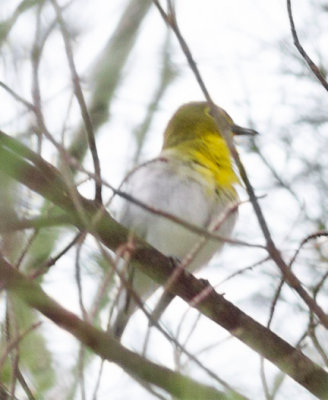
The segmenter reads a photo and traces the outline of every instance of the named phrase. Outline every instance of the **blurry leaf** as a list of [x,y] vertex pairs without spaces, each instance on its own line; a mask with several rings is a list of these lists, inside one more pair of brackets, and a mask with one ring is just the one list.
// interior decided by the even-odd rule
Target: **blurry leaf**
[[[114,33],[100,56],[95,70],[90,80],[93,84],[93,90],[89,107],[89,111],[93,124],[95,133],[103,123],[107,121],[110,104],[114,94],[122,78],[122,71],[125,64],[134,44],[138,37],[137,33],[152,3],[150,0],[131,0],[128,4],[122,16]],[[69,149],[70,154],[79,160],[83,159],[88,147],[87,144],[84,125],[81,125],[75,134]]]
[[[38,328],[28,333],[18,344],[19,352],[19,368],[27,378],[29,386],[33,388],[33,392],[36,398],[42,398],[46,391],[52,387],[55,378],[55,374],[52,365],[52,357],[46,346],[46,341],[43,336],[42,331]],[[11,310],[15,317],[15,323],[19,332],[21,332],[30,327],[37,319],[35,311],[28,307],[16,297],[10,297]],[[7,361],[1,377],[2,382],[6,383],[10,383],[11,375],[11,369]],[[1,343],[1,350],[7,344],[3,339]],[[14,338],[14,333],[11,331],[10,338]]]
[[165,94],[170,85],[173,81],[177,75],[171,63],[169,54],[170,44],[170,31],[168,31],[164,45],[162,51],[162,68],[157,88],[154,92],[153,97],[148,105],[145,117],[141,124],[134,130],[133,134],[136,138],[137,142],[137,148],[134,159],[133,164],[136,165],[140,162],[140,157],[145,139],[156,110],[161,100]]
[[20,15],[21,14],[29,9],[42,2],[44,2],[44,0],[23,0],[17,7],[15,11],[11,17],[4,21],[0,22],[0,47],[4,41],[5,41],[7,37],[17,20]]

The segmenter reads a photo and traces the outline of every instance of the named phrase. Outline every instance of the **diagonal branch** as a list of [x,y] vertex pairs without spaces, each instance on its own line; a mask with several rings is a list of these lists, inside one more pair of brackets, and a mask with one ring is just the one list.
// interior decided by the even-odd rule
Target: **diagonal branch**
[[287,8],[289,21],[293,39],[295,46],[313,73],[320,82],[323,87],[328,91],[328,82],[327,82],[317,66],[310,57],[307,53],[304,48],[301,44],[299,40],[294,21],[293,17],[291,4],[291,0],[287,0]]
[[82,320],[72,313],[62,307],[47,295],[37,283],[28,280],[5,260],[4,258],[0,256],[0,279],[1,287],[5,288],[13,292],[26,303],[40,312],[45,316],[70,333],[82,343],[90,348],[97,354],[104,359],[116,363],[133,376],[137,378],[155,385],[163,389],[173,396],[180,399],[190,399],[227,400],[231,397],[209,386],[201,384],[179,373],[158,365],[131,351],[122,346],[114,337],[103,331]]
[[79,77],[76,68],[74,60],[73,53],[70,42],[69,38],[69,34],[61,12],[60,8],[55,0],[51,0],[55,9],[57,17],[61,30],[66,52],[67,57],[71,73],[74,90],[77,99],[81,110],[82,116],[85,126],[89,145],[94,165],[95,173],[98,178],[95,182],[96,189],[95,192],[95,200],[100,204],[102,203],[101,186],[101,174],[100,163],[97,149],[93,127],[92,123],[86,104],[81,87]]
[[[184,270],[170,288],[170,292],[180,297],[189,303],[206,290],[208,295],[202,298],[201,302],[192,305],[198,310],[228,331],[235,337],[270,361],[320,399],[328,399],[328,374],[321,368],[302,353],[290,345],[274,333],[251,318],[220,295],[207,283],[198,279]],[[95,202],[86,199],[78,194],[78,199],[85,218],[81,218],[80,211],[76,209],[58,170],[53,167],[36,154],[32,157],[30,149],[26,149],[20,153],[7,147],[0,134],[0,170],[54,203],[70,215],[73,224],[83,231],[87,229],[91,234],[95,234],[105,246],[114,251],[128,241],[129,232],[114,220],[110,216],[104,209],[100,209]],[[164,285],[170,277],[172,272],[171,260],[153,248],[141,239],[135,237],[135,250],[131,255],[131,263],[159,284]],[[80,320],[74,318],[71,322],[73,332],[79,331]],[[39,162],[27,162],[24,153],[29,155],[28,161],[34,158]],[[26,148],[21,143],[17,148]],[[87,341],[84,335],[80,340]],[[20,274],[19,281],[23,282]]]

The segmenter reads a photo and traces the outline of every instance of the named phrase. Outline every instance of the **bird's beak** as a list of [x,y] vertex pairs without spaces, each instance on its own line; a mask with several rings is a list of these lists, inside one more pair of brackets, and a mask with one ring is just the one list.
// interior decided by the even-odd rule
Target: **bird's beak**
[[254,130],[249,128],[245,128],[238,125],[233,124],[231,129],[234,135],[249,135],[254,136],[259,134],[258,132]]

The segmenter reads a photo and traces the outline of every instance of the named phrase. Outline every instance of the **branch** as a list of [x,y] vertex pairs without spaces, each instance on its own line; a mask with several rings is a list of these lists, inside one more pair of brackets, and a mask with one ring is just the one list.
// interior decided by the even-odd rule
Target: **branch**
[[67,214],[63,215],[47,216],[41,216],[28,219],[28,218],[21,219],[15,218],[11,215],[8,216],[1,212],[0,208],[0,217],[1,215],[0,224],[0,233],[5,233],[23,230],[28,229],[38,229],[46,227],[50,227],[62,225],[68,225],[72,224],[72,220]]
[[0,22],[0,47],[7,38],[11,30],[14,26],[21,14],[27,11],[31,8],[35,6],[44,2],[44,0],[24,0],[20,2],[20,3],[16,8],[12,15],[6,20]]
[[[271,331],[255,321],[216,292],[208,283],[198,279],[184,270],[170,288],[170,292],[190,303],[207,289],[208,293],[199,303],[192,305],[198,310],[228,331],[235,337],[270,361],[320,399],[328,399],[328,374],[311,360]],[[104,245],[114,251],[128,241],[129,232],[115,221],[104,209],[100,209],[95,202],[86,199],[77,193],[79,205],[85,216],[81,219],[80,210],[75,209],[74,202],[69,198],[67,190],[59,171],[21,144],[17,145],[23,155],[7,146],[4,134],[0,135],[0,171],[2,171],[60,207],[69,214],[74,224],[83,231],[87,229],[92,234],[99,238]],[[131,255],[131,263],[159,284],[164,285],[170,277],[172,272],[171,260],[153,248],[141,239],[135,237],[135,250]],[[74,316],[70,323],[71,330],[78,331],[81,321]],[[30,159],[34,159],[34,163],[28,162],[24,158],[24,154],[28,154]],[[80,340],[84,343],[87,339],[83,336]],[[19,277],[19,282],[23,282],[21,276],[15,275]],[[88,325],[87,331],[93,328]],[[33,297],[25,301],[33,301]],[[96,332],[92,330],[92,335]]]
[[312,60],[306,52],[299,40],[294,22],[292,12],[291,4],[291,0],[287,0],[287,8],[290,25],[293,39],[295,46],[311,70],[324,88],[328,91],[328,82],[327,82],[317,66]]
[[74,90],[77,99],[79,104],[82,116],[85,126],[89,145],[93,161],[95,173],[98,178],[95,182],[95,199],[100,205],[102,201],[101,186],[101,174],[100,163],[97,150],[93,126],[86,104],[81,87],[79,77],[76,68],[74,60],[73,53],[70,42],[69,38],[69,34],[63,18],[61,12],[60,8],[55,0],[51,0],[55,9],[58,21],[61,29],[62,35],[64,41],[66,53],[71,73]]
[[28,110],[34,112],[35,114],[35,107],[34,105],[23,98],[8,86],[4,83],[5,82],[0,81],[0,87],[1,87],[5,90],[17,101],[23,104]]
[[129,350],[124,347],[112,336],[84,321],[83,321],[74,314],[62,307],[45,293],[37,283],[28,280],[20,273],[11,266],[4,258],[0,256],[0,279],[1,287],[5,288],[15,293],[19,298],[67,331],[82,343],[91,349],[102,358],[115,363],[136,378],[153,384],[163,389],[173,396],[178,398],[187,400],[191,398],[198,399],[228,400],[230,396],[216,390],[209,386],[201,384],[179,373],[171,371],[167,368],[160,366]]
[[[6,358],[12,349],[16,347],[31,331],[37,328],[41,325],[41,321],[34,323],[16,336],[7,344],[0,358],[0,373],[1,371],[3,366],[5,362]],[[0,398],[1,400],[1,395]]]

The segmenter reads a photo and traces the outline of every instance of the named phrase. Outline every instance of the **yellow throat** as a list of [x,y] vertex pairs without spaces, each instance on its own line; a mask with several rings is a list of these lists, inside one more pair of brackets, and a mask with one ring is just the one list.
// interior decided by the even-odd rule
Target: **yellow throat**
[[[226,142],[222,136],[213,117],[211,116],[209,107],[206,102],[193,102],[184,105],[178,109],[169,122],[164,134],[164,139],[163,150],[171,150],[175,155],[184,160],[193,162],[203,167],[204,175],[214,178],[217,188],[223,188],[232,189],[234,184],[240,182],[233,169],[232,159]],[[218,111],[223,114],[224,119],[229,125],[233,126],[233,121],[225,111],[218,107]]]

